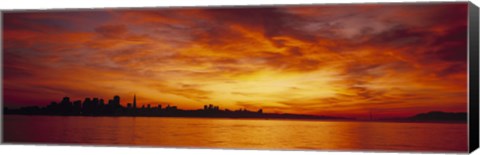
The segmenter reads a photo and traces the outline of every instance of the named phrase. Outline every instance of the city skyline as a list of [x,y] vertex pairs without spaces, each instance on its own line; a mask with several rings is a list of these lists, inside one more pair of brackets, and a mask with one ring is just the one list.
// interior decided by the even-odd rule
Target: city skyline
[[203,107],[194,109],[182,109],[174,105],[150,104],[144,104],[140,107],[137,107],[136,94],[133,94],[133,102],[129,102],[126,106],[120,105],[121,97],[116,95],[107,102],[102,98],[97,98],[85,97],[84,100],[70,100],[70,97],[66,96],[59,102],[53,101],[48,105],[43,107],[37,106],[32,106],[16,108],[3,107],[4,114],[9,115],[66,116],[100,116],[123,117],[182,117],[205,118],[244,118],[267,119],[284,119],[317,120],[355,121],[399,122],[434,122],[453,123],[451,122],[464,123],[467,121],[467,112],[454,112],[432,111],[421,113],[406,117],[387,118],[375,117],[370,113],[370,118],[352,118],[328,116],[319,114],[313,115],[300,114],[292,113],[264,112],[263,109],[253,110],[245,108],[233,109],[221,108],[217,105],[211,104],[204,104]]
[[182,8],[142,9],[138,10],[120,9],[37,12],[4,12],[3,38],[4,74],[3,82],[5,107],[45,106],[60,96],[79,98],[86,96],[127,96],[128,101],[124,100],[120,104],[124,106],[134,98],[130,95],[136,93],[137,106],[156,103],[177,105],[186,109],[195,109],[200,105],[212,103],[231,109],[243,107],[251,109],[263,109],[271,112],[315,114],[344,117],[365,118],[373,112],[377,117],[401,117],[431,111],[465,112],[467,108],[467,5],[463,3],[441,3],[437,4],[390,4],[344,5],[340,10],[334,5],[306,6],[286,6],[247,8]]

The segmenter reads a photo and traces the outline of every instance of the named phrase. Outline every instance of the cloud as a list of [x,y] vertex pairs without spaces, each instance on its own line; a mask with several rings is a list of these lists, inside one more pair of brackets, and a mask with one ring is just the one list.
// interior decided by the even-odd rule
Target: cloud
[[122,36],[127,33],[128,30],[127,29],[125,25],[102,25],[104,26],[100,26],[96,28],[95,27],[95,31],[101,35],[102,37],[111,38],[116,38]]
[[[250,8],[192,8],[127,10],[121,9],[91,11],[6,13],[4,30],[5,84],[7,105],[29,104],[44,105],[65,95],[69,95],[80,99],[89,96],[109,97],[115,95],[122,95],[122,105],[128,102],[134,92],[139,96],[139,103],[168,103],[178,105],[182,108],[195,109],[206,103],[212,103],[228,109],[249,108],[262,108],[267,111],[362,117],[371,110],[382,111],[384,116],[405,115],[436,109],[465,111],[466,97],[466,4],[447,4],[408,4],[396,5],[386,4],[352,5],[286,6]],[[25,95],[39,100],[25,100]]]

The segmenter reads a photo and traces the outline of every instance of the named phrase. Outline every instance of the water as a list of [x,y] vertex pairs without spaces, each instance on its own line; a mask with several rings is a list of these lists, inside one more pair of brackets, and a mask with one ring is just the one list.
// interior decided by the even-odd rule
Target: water
[[4,119],[4,141],[8,143],[40,143],[63,144],[88,144],[142,146],[184,147],[207,148],[274,149],[327,150],[364,150],[397,151],[422,151],[431,152],[446,151],[460,152],[467,151],[467,124],[417,123],[352,122],[290,120],[231,119],[183,118],[137,117],[70,117],[48,116],[28,116],[6,115]]

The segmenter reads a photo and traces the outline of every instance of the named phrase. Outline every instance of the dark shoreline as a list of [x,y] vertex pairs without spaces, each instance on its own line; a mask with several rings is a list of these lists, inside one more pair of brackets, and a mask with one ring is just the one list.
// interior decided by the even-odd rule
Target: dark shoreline
[[313,121],[336,122],[353,122],[376,123],[429,123],[452,124],[467,124],[467,121],[419,121],[405,120],[407,119],[401,120],[362,120],[343,118],[344,119],[339,118],[335,119],[312,119],[290,118],[271,118],[249,117],[199,117],[177,116],[107,116],[109,115],[103,116],[95,116],[73,115],[39,115],[19,114],[4,114],[4,116],[35,116],[58,117],[77,117],[100,118],[104,117],[109,118],[163,118],[186,118],[209,119],[216,119],[249,120],[271,120],[304,121]]
[[54,116],[89,116],[98,117],[102,116],[109,117],[174,117],[197,118],[228,118],[233,119],[237,118],[242,119],[263,119],[298,120],[341,120],[361,122],[395,122],[440,123],[467,123],[467,112],[454,112],[432,111],[425,113],[420,113],[410,117],[388,118],[380,118],[374,119],[370,114],[370,119],[361,119],[342,117],[337,117],[321,115],[295,114],[287,113],[265,113],[261,108],[257,110],[253,111],[242,108],[236,110],[222,109],[218,106],[212,104],[204,105],[202,109],[188,110],[180,109],[175,106],[168,105],[163,108],[161,104],[153,105],[147,104],[137,108],[136,95],[133,98],[133,103],[129,103],[125,106],[121,105],[119,96],[115,96],[106,103],[102,98],[86,98],[83,102],[80,100],[71,101],[69,97],[65,97],[59,102],[53,102],[45,107],[35,106],[30,106],[13,109],[7,107],[3,107],[3,115],[10,115],[14,114],[21,115],[31,115]]
[[[264,119],[269,120],[267,119],[282,120],[345,120],[352,121],[356,119],[338,117],[322,116],[309,115],[295,114],[289,114],[267,113],[262,113],[246,111],[242,112],[231,112],[209,113],[205,113],[200,110],[193,110],[189,111],[183,110],[178,110],[174,113],[159,113],[151,115],[63,115],[41,114],[36,114],[8,112],[4,111],[4,115],[11,115],[34,116],[49,116],[72,117],[153,117],[176,118],[215,118],[238,119]],[[234,115],[228,115],[232,113]]]
[[264,113],[262,108],[255,111],[248,110],[244,108],[235,110],[221,109],[217,106],[211,104],[203,106],[203,109],[189,110],[180,109],[175,106],[168,105],[164,108],[160,104],[156,106],[145,105],[137,109],[135,97],[134,98],[134,104],[128,104],[127,107],[120,105],[120,98],[116,95],[113,100],[109,100],[109,104],[104,104],[103,100],[95,98],[92,100],[88,98],[85,100],[83,104],[79,101],[71,102],[69,98],[65,97],[60,103],[53,102],[49,105],[45,107],[33,106],[16,109],[11,109],[5,106],[3,110],[4,114],[35,115],[60,116],[106,116],[117,117],[121,116],[130,117],[135,117],[139,116],[148,117],[183,117],[206,118],[248,118],[271,119],[308,119],[313,120],[352,119],[349,118],[314,115],[281,113]]

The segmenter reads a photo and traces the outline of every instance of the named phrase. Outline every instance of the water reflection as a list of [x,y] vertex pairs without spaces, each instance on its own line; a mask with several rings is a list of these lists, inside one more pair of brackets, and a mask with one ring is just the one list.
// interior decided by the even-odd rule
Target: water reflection
[[272,149],[301,149],[354,150],[439,151],[467,151],[467,124],[413,123],[390,123],[368,122],[341,122],[282,120],[226,119],[186,118],[131,117],[66,117],[44,116],[4,116],[4,132],[5,142],[54,143],[99,144],[112,145],[110,144],[127,145],[181,147],[235,148]]

